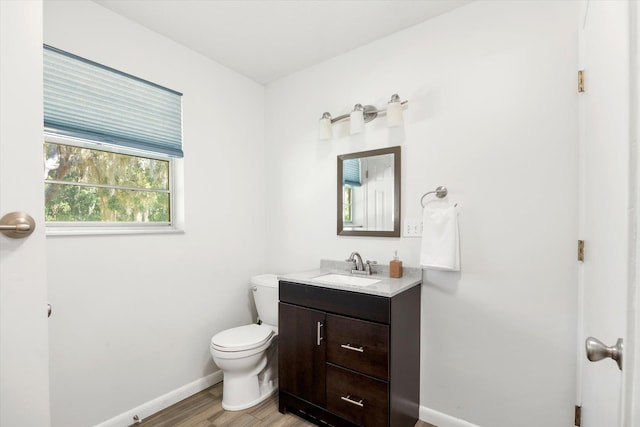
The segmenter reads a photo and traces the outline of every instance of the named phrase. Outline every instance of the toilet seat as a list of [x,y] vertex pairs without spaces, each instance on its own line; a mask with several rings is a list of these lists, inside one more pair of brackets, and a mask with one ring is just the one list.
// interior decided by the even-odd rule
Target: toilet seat
[[215,335],[211,340],[211,348],[223,352],[238,352],[256,348],[264,345],[271,339],[274,334],[273,330],[267,326],[255,324],[251,324],[225,330]]

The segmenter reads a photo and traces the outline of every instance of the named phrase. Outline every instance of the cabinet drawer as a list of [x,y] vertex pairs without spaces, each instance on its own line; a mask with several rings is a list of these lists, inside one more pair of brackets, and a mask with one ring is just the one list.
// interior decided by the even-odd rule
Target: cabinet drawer
[[326,372],[326,406],[328,410],[356,424],[368,427],[387,426],[388,422],[388,383],[335,366],[327,363]]
[[386,325],[335,315],[326,314],[326,337],[327,353],[326,360],[331,363],[364,373],[388,381],[389,349],[389,327]]
[[280,280],[279,285],[279,297],[280,301],[328,312],[337,313],[344,315],[389,324],[391,317],[390,298],[360,293],[289,282]]

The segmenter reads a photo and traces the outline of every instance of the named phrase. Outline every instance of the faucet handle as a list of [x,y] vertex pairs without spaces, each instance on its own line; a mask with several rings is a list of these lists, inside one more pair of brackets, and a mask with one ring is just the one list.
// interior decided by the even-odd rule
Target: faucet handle
[[365,270],[368,275],[372,274],[371,267],[372,265],[376,265],[377,263],[377,261],[373,261],[367,260],[365,264]]

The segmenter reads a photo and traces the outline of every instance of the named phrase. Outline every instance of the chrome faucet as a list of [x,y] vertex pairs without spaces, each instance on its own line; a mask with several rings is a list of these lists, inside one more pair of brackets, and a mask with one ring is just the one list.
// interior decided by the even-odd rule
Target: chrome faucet
[[371,264],[377,264],[377,262],[368,260],[364,264],[360,254],[354,251],[350,254],[349,258],[344,261],[353,263],[353,267],[351,271],[352,274],[365,274],[370,275],[372,274],[371,269]]
[[349,258],[344,261],[349,262],[353,262],[353,266],[352,273],[353,271],[354,270],[358,271],[362,271],[364,270],[363,261],[361,256],[357,251],[356,253],[355,251],[350,254]]

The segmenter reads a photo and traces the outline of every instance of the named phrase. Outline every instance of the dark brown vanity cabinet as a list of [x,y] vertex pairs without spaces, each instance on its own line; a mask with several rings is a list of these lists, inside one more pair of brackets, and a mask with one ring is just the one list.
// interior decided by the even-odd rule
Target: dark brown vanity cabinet
[[279,327],[279,412],[291,411],[322,425],[345,426],[372,426],[413,427],[418,418],[419,396],[420,304],[420,286],[416,285],[392,297],[385,297],[289,282],[280,280]]

